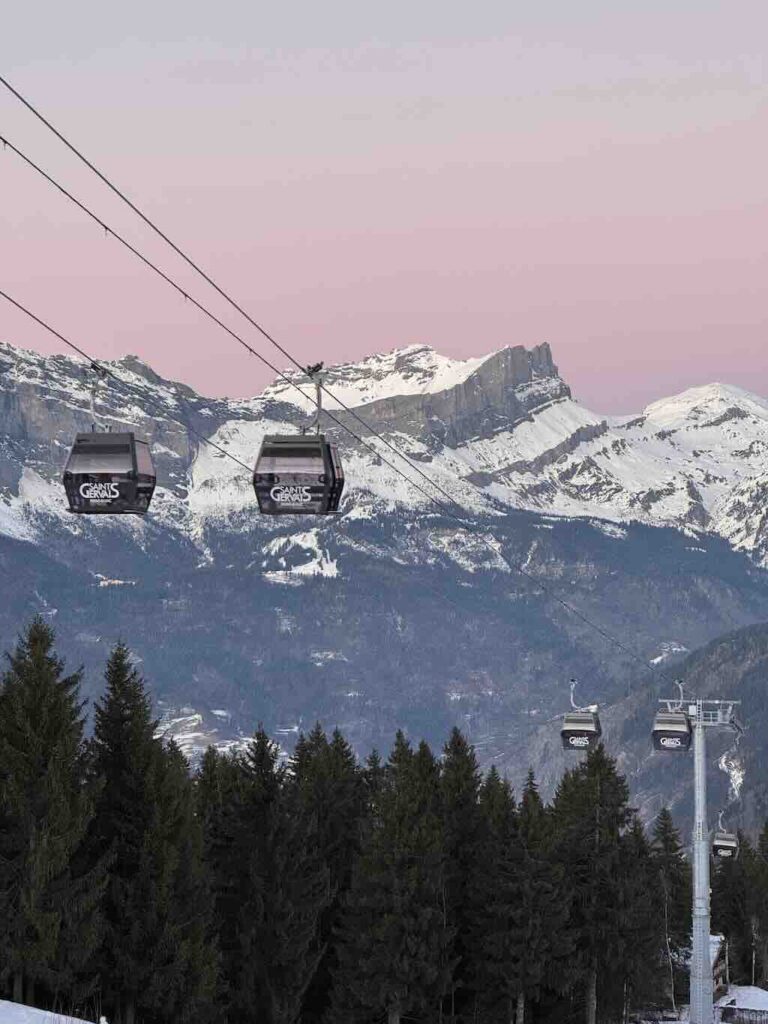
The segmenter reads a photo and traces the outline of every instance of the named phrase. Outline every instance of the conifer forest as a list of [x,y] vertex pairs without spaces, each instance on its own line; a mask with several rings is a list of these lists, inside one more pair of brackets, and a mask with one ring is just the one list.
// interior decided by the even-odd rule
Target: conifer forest
[[[532,774],[516,789],[493,768],[482,774],[472,748],[455,728],[439,752],[398,732],[390,750],[359,761],[341,732],[314,727],[287,758],[260,728],[245,749],[223,752],[210,748],[193,771],[175,744],[158,737],[148,689],[122,642],[110,652],[101,696],[90,709],[80,697],[81,673],[68,671],[56,652],[56,637],[47,622],[36,618],[7,655],[0,684],[0,998],[116,1024],[558,1024],[575,1021],[626,1021],[641,1011],[686,1003],[692,883],[684,843],[667,809],[645,827],[631,806],[627,783],[602,745],[574,761],[547,805]],[[754,846],[742,835],[740,858],[719,864],[713,878],[713,927],[728,938],[732,981],[768,980],[768,828]]]

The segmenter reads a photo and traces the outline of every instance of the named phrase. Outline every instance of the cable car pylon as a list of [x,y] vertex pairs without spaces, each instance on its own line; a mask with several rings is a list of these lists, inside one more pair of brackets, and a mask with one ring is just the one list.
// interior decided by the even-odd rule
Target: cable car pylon
[[[679,696],[675,699],[665,698],[658,701],[664,708],[657,714],[653,728],[654,747],[663,751],[687,751],[690,741],[686,746],[684,737],[692,734],[694,755],[693,895],[693,937],[690,976],[690,1024],[713,1024],[713,983],[709,947],[710,923],[710,845],[707,821],[706,760],[706,729],[723,726],[742,731],[734,715],[734,708],[741,703],[735,700],[706,700],[685,697],[682,687],[678,680]],[[662,742],[665,737],[679,742]]]

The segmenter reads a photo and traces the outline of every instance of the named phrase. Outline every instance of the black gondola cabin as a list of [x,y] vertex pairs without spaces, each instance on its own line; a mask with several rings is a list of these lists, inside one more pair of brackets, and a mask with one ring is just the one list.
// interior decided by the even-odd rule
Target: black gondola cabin
[[714,856],[723,859],[734,859],[738,854],[738,838],[735,834],[723,831],[719,831],[714,834],[712,846]]
[[65,468],[63,480],[70,511],[79,514],[144,514],[148,511],[156,483],[156,475],[148,443],[135,438],[133,433],[94,432],[77,434]]
[[655,716],[652,733],[653,745],[656,750],[675,752],[688,752],[691,742],[691,725],[688,717],[683,711],[659,711]]
[[344,485],[344,474],[336,446],[327,442],[323,434],[273,435],[264,437],[254,470],[253,481],[260,512],[271,515],[292,514],[324,514],[337,512]]
[[575,711],[567,713],[564,717],[561,732],[562,747],[567,750],[587,750],[596,746],[601,736],[601,726],[598,714],[592,711]]

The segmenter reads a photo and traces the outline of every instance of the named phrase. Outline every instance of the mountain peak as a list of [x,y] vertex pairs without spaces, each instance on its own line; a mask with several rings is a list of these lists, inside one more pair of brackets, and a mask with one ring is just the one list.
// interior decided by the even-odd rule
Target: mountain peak
[[683,426],[713,424],[722,417],[730,413],[730,418],[753,416],[763,420],[768,419],[768,400],[734,385],[715,382],[709,384],[692,387],[672,396],[651,403],[643,412],[645,419],[662,428],[675,429]]
[[[329,388],[345,405],[360,406],[388,399],[409,396],[427,396],[449,391],[465,382],[482,367],[498,364],[505,367],[514,366],[519,377],[557,377],[558,371],[553,362],[549,345],[544,343],[527,350],[524,346],[507,346],[478,357],[452,358],[425,344],[415,344],[369,355],[360,360],[327,367],[325,380]],[[303,398],[282,378],[269,386],[264,393],[265,398],[288,402],[308,412],[313,406]],[[285,375],[290,381],[299,380],[304,376],[298,371],[287,371]]]

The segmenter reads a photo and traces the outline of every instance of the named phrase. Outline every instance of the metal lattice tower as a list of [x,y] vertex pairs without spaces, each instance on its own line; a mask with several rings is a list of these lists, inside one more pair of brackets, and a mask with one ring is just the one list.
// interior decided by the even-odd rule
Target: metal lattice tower
[[710,842],[707,817],[706,764],[706,728],[722,726],[737,728],[734,718],[734,708],[741,702],[724,700],[697,700],[686,701],[665,699],[660,701],[670,711],[685,711],[693,729],[694,767],[693,881],[693,920],[692,953],[690,973],[690,1024],[713,1024],[713,983],[710,959]]

